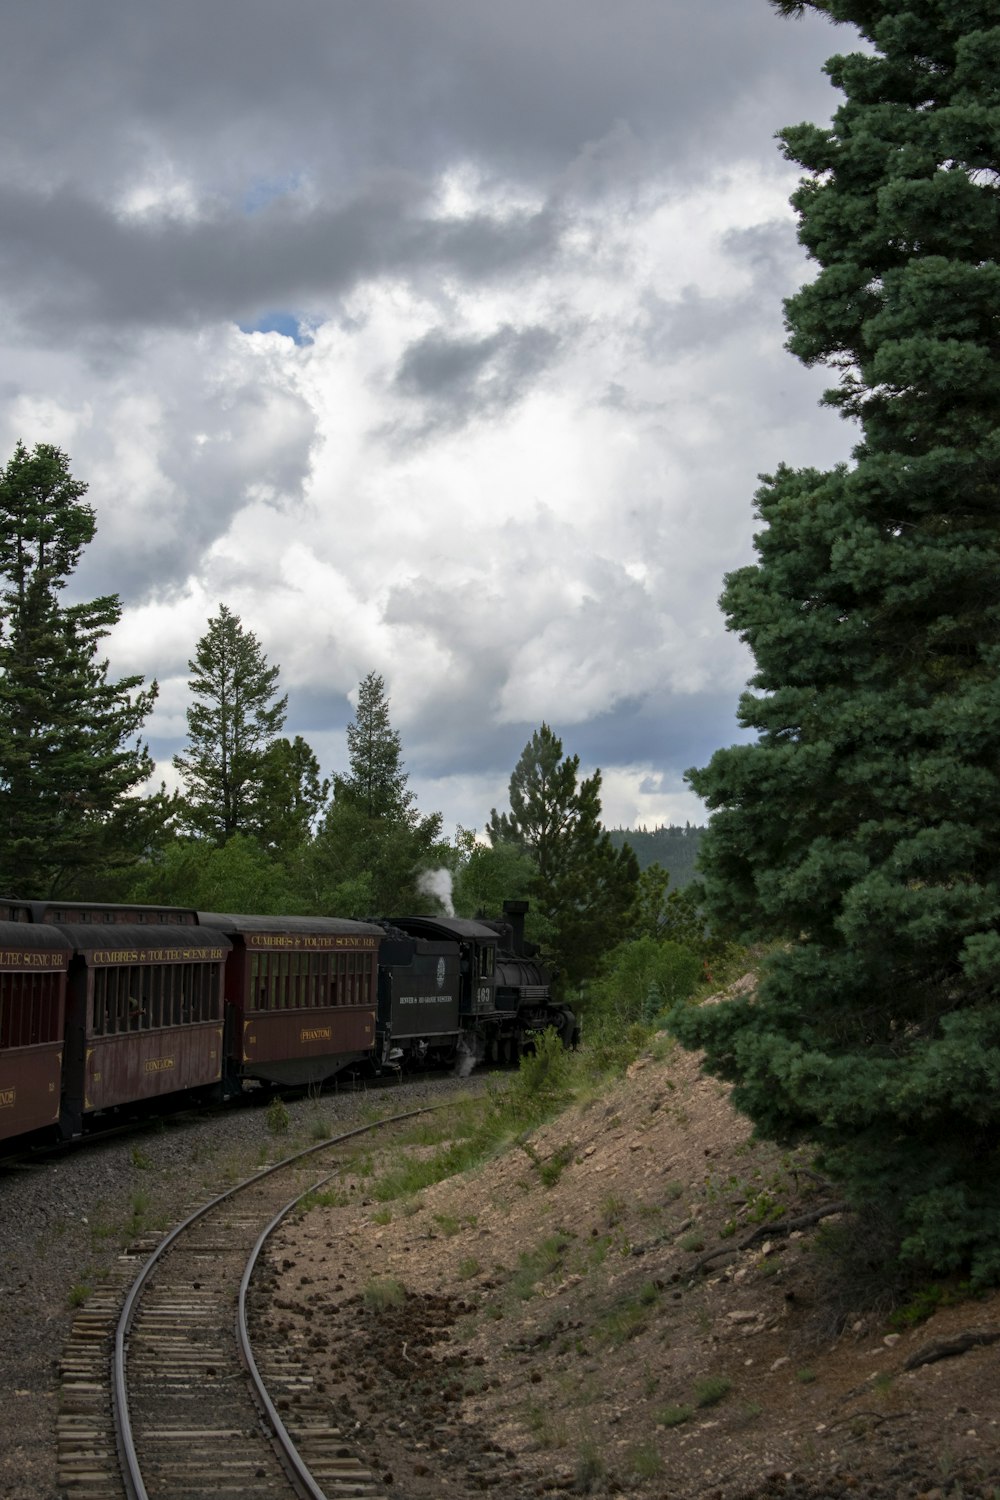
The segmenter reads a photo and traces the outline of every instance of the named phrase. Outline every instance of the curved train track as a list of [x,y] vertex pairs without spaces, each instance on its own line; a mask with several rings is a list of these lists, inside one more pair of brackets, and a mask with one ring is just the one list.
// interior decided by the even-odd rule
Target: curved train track
[[69,1494],[107,1496],[117,1468],[119,1491],[128,1500],[207,1500],[305,1497],[310,1500],[383,1496],[384,1485],[357,1457],[321,1395],[313,1390],[310,1372],[295,1355],[270,1352],[264,1369],[258,1369],[246,1325],[246,1299],[255,1262],[269,1235],[307,1194],[320,1188],[337,1172],[335,1163],[317,1177],[315,1156],[334,1150],[348,1140],[439,1108],[431,1105],[364,1125],[312,1146],[260,1172],[195,1210],[153,1250],[132,1282],[114,1327],[108,1400],[107,1347],[120,1293],[97,1300],[77,1320],[73,1343],[63,1359],[64,1396],[60,1427],[60,1477]]

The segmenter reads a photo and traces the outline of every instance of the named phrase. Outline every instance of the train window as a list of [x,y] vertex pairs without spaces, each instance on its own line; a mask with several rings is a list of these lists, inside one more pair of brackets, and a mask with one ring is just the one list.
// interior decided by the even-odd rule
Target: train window
[[254,953],[251,960],[250,1003],[250,1008],[264,1010],[269,1009],[269,988],[268,955]]
[[359,954],[358,959],[359,974],[358,979],[358,1004],[368,1007],[372,1004],[372,965],[367,955]]
[[161,969],[163,996],[163,1025],[167,1026],[185,1024],[190,1020],[191,992],[190,976],[193,968],[192,964],[185,963],[175,965],[165,966]]
[[159,965],[145,964],[138,971],[139,983],[138,987],[143,1013],[143,1025],[152,1028],[158,1028],[171,1023],[170,1010],[172,999],[167,976],[169,972]]
[[485,945],[478,950],[478,977],[487,979],[493,977],[495,966],[495,949],[493,945]]
[[59,1002],[62,973],[42,973],[20,974],[15,972],[0,974],[0,1049],[37,1045],[57,1040],[59,1027]]
[[92,1034],[101,1035],[106,1029],[106,1019],[103,999],[98,990],[98,980],[100,976],[95,973],[90,976],[90,992],[91,1014],[90,1029]]

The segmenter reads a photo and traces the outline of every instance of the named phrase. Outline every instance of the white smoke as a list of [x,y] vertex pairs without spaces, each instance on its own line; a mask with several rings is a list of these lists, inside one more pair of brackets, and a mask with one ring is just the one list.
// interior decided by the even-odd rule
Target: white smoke
[[445,868],[441,868],[436,870],[423,872],[418,881],[418,889],[423,893],[437,898],[444,905],[444,914],[448,916],[455,916],[452,897],[452,876],[450,871]]

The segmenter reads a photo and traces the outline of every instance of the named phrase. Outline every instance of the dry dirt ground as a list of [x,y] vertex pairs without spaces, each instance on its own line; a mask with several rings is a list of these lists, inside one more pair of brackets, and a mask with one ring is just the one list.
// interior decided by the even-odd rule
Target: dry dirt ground
[[[487,1489],[500,1500],[558,1493],[647,1497],[910,1497],[1000,1497],[1000,1305],[1000,1295],[943,1307],[916,1327],[898,1328],[841,1300],[839,1318],[831,1310],[833,1266],[812,1225],[788,1232],[786,1226],[828,1202],[832,1194],[797,1162],[751,1140],[723,1085],[700,1077],[694,1057],[667,1049],[637,1062],[612,1093],[536,1131],[522,1148],[463,1178],[444,1181],[406,1202],[378,1203],[367,1172],[342,1184],[351,1206],[313,1208],[274,1244],[257,1307],[262,1332],[304,1346],[333,1408],[391,1494],[403,1500],[461,1500]],[[697,1270],[700,1258],[723,1246],[727,1251]],[[944,1352],[970,1334],[965,1352]]]

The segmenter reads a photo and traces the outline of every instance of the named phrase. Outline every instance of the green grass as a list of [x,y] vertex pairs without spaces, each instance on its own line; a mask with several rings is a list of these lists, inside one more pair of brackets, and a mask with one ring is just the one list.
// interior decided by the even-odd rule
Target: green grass
[[688,1405],[674,1404],[663,1409],[655,1416],[657,1425],[670,1428],[682,1425],[688,1421],[694,1415],[694,1408]]
[[583,1445],[575,1467],[574,1482],[576,1493],[589,1494],[604,1479],[606,1472],[605,1465],[594,1443],[588,1442]]
[[367,1284],[363,1292],[363,1301],[366,1307],[376,1311],[382,1311],[388,1308],[401,1306],[405,1302],[406,1296],[405,1286],[395,1278],[387,1277],[374,1279]]
[[732,1387],[732,1381],[723,1376],[708,1376],[695,1383],[695,1396],[696,1404],[700,1409],[716,1405],[728,1394]]
[[627,1470],[638,1479],[653,1479],[662,1472],[663,1464],[661,1457],[653,1445],[648,1443],[644,1443],[630,1449],[626,1452],[624,1460]]
[[616,1226],[625,1217],[626,1203],[624,1199],[615,1194],[608,1194],[601,1203],[601,1216],[603,1224],[609,1228]]
[[509,1289],[518,1300],[527,1301],[535,1294],[538,1283],[563,1270],[565,1255],[572,1242],[569,1235],[558,1233],[544,1239],[534,1251],[520,1253],[518,1266],[509,1281]]
[[89,1284],[82,1283],[75,1283],[70,1289],[68,1295],[68,1303],[71,1308],[78,1308],[85,1304],[85,1303],[92,1294],[92,1288]]
[[622,1298],[593,1325],[593,1335],[598,1343],[615,1349],[643,1332],[649,1325],[660,1303],[660,1293],[651,1281],[641,1287],[638,1292]]
[[304,1213],[315,1207],[328,1208],[336,1208],[345,1207],[351,1202],[350,1195],[340,1186],[331,1186],[310,1192],[303,1197],[299,1206],[300,1213]]
[[437,1140],[429,1124],[421,1130],[422,1144],[436,1144],[438,1149],[428,1156],[396,1160],[376,1178],[371,1191],[379,1202],[411,1196],[441,1180],[475,1169],[517,1142],[529,1153],[538,1176],[546,1187],[554,1184],[573,1157],[569,1147],[542,1161],[527,1142],[530,1132],[594,1086],[578,1055],[566,1052],[555,1035],[547,1033],[538,1039],[535,1054],[523,1057],[517,1075],[492,1084],[486,1094],[438,1115]]

